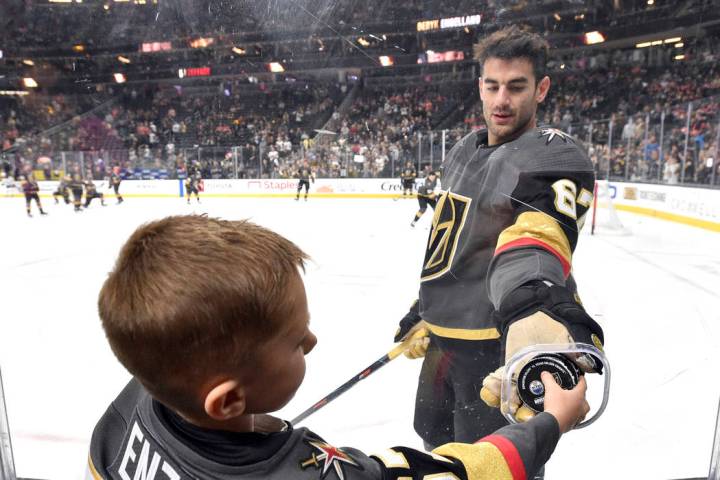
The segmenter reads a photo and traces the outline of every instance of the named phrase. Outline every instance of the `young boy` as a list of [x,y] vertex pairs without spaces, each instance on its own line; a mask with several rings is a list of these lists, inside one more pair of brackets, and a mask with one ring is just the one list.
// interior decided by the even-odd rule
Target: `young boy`
[[318,341],[310,329],[306,294],[300,273],[307,257],[295,244],[275,233],[246,221],[226,221],[193,215],[170,217],[141,226],[124,245],[114,268],[102,288],[98,302],[100,318],[113,352],[134,377],[106,411],[94,430],[90,447],[88,479],[287,479],[394,480],[405,478],[516,479],[529,477],[548,460],[561,434],[570,429],[588,412],[584,380],[572,391],[564,391],[545,373],[546,411],[524,424],[507,426],[474,444],[446,444],[431,454],[399,446],[371,457],[353,448],[334,448],[313,432],[268,415],[286,405],[303,381],[306,356]]

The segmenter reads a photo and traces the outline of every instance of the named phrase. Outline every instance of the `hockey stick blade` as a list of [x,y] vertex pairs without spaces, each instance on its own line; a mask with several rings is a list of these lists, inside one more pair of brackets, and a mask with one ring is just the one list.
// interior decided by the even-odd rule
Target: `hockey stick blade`
[[319,410],[354,386],[360,381],[366,378],[379,369],[402,354],[408,349],[413,338],[408,338],[395,347],[342,385],[301,413],[291,421],[294,426]]

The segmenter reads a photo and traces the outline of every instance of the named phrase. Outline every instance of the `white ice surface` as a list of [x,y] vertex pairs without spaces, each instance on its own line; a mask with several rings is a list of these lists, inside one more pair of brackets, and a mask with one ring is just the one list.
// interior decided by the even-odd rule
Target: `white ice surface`
[[[305,277],[313,328],[320,342],[307,359],[308,371],[304,384],[280,415],[290,419],[388,351],[397,322],[416,296],[419,270],[430,221],[429,211],[414,230],[408,226],[418,205],[413,201],[312,199],[306,203],[285,199],[203,199],[203,204],[188,206],[180,199],[128,199],[123,205],[95,206],[80,214],[45,200],[50,216],[26,218],[23,199],[1,199],[0,204],[0,306],[0,366],[5,384],[18,475],[37,479],[78,480],[83,477],[92,426],[129,378],[107,346],[96,312],[96,295],[124,240],[140,223],[172,214],[200,212],[229,219],[249,218],[292,239],[314,258]],[[585,306],[605,328],[607,353],[614,367],[611,400],[605,415],[593,426],[564,436],[547,467],[548,479],[673,479],[707,475],[720,382],[720,234],[643,217],[620,214],[634,234],[628,237],[582,236],[575,258],[575,272]],[[336,446],[354,446],[370,452],[394,445],[422,446],[412,427],[415,386],[421,362],[399,358],[308,419],[306,424]]]

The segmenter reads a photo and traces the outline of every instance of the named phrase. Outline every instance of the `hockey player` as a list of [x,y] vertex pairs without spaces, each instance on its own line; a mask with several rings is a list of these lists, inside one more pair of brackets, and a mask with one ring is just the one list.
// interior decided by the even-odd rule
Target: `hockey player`
[[109,186],[114,190],[118,205],[124,201],[123,197],[119,193],[119,187],[122,181],[119,174],[121,169],[118,167],[113,167],[110,171],[109,180]]
[[431,454],[400,446],[371,457],[354,448],[336,448],[308,428],[300,428],[268,414],[281,408],[293,397],[305,374],[305,357],[318,342],[310,328],[306,293],[300,272],[307,257],[294,243],[266,229],[244,221],[224,221],[202,216],[173,216],[141,226],[124,245],[115,266],[100,291],[98,307],[102,324],[113,352],[134,377],[114,401],[94,428],[88,463],[88,478],[107,479],[123,478],[313,480],[321,479],[368,480],[397,480],[409,478],[486,479],[500,480],[523,479],[538,469],[549,457],[561,435],[587,414],[584,379],[573,391],[562,390],[547,373],[544,378],[546,411],[528,423],[505,427],[476,443],[443,445]]
[[92,180],[88,179],[84,184],[85,186],[85,201],[84,208],[88,208],[92,200],[96,198],[99,198],[102,206],[106,206],[104,199],[104,195],[102,192],[98,192],[96,187]]
[[32,173],[29,173],[27,177],[23,177],[21,187],[24,193],[26,202],[26,209],[28,217],[32,217],[31,210],[31,202],[34,200],[42,216],[48,214],[43,210],[39,196],[39,186]]
[[314,184],[315,178],[314,174],[310,168],[307,161],[304,161],[302,166],[299,169],[296,175],[299,180],[297,188],[297,192],[295,200],[298,201],[299,199],[300,193],[304,185],[305,191],[304,200],[307,201],[309,188],[310,188],[310,182],[311,180]]
[[[603,346],[603,330],[582,308],[571,272],[573,252],[592,196],[594,181],[593,167],[584,150],[571,136],[551,128],[536,128],[536,108],[549,92],[550,80],[546,75],[547,43],[540,37],[510,26],[487,37],[475,48],[482,74],[479,84],[487,130],[469,133],[451,149],[443,166],[443,192],[438,201],[422,269],[419,301],[403,319],[395,339],[399,340],[418,331],[428,334],[410,351],[417,357],[427,350],[418,385],[414,427],[429,447],[452,441],[466,442],[485,435],[506,423],[499,411],[502,365],[517,351],[528,345],[579,342]],[[584,356],[574,359],[585,372],[598,372],[602,369],[594,357]],[[511,408],[520,419],[530,416],[532,412],[515,400]]]
[[408,196],[412,196],[413,191],[414,187],[414,183],[417,176],[416,171],[411,162],[408,161],[400,176],[401,181],[402,193],[402,198],[406,198]]
[[79,173],[72,174],[71,180],[68,185],[69,188],[73,196],[74,212],[81,212],[81,204],[84,187],[85,185]]
[[70,197],[69,189],[68,185],[69,185],[71,181],[71,177],[65,174],[61,179],[55,192],[52,194],[56,205],[59,203],[58,196],[62,196],[63,199],[66,205],[70,203],[69,195]]
[[417,197],[419,205],[419,209],[411,223],[411,227],[414,227],[416,223],[426,211],[428,205],[435,209],[437,201],[435,191],[437,187],[437,173],[433,171],[428,174],[422,185],[418,188]]
[[185,187],[187,200],[187,204],[190,204],[191,195],[194,193],[198,204],[200,203],[199,193],[200,183],[202,180],[199,170],[195,170],[194,173],[190,174],[187,178],[185,182]]

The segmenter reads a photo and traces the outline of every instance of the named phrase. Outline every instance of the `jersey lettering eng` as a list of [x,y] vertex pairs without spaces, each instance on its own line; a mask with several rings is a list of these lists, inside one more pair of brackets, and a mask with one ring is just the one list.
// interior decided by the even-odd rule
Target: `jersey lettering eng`
[[[449,153],[443,168],[443,190],[436,207],[421,274],[420,299],[420,315],[428,322],[433,333],[443,337],[474,340],[499,338],[492,315],[504,294],[528,281],[539,279],[575,288],[571,274],[572,254],[593,196],[594,176],[592,165],[584,151],[569,135],[553,128],[535,128],[509,143],[488,147],[486,131],[473,132],[457,143]],[[513,259],[501,268],[496,268],[501,259]]]

